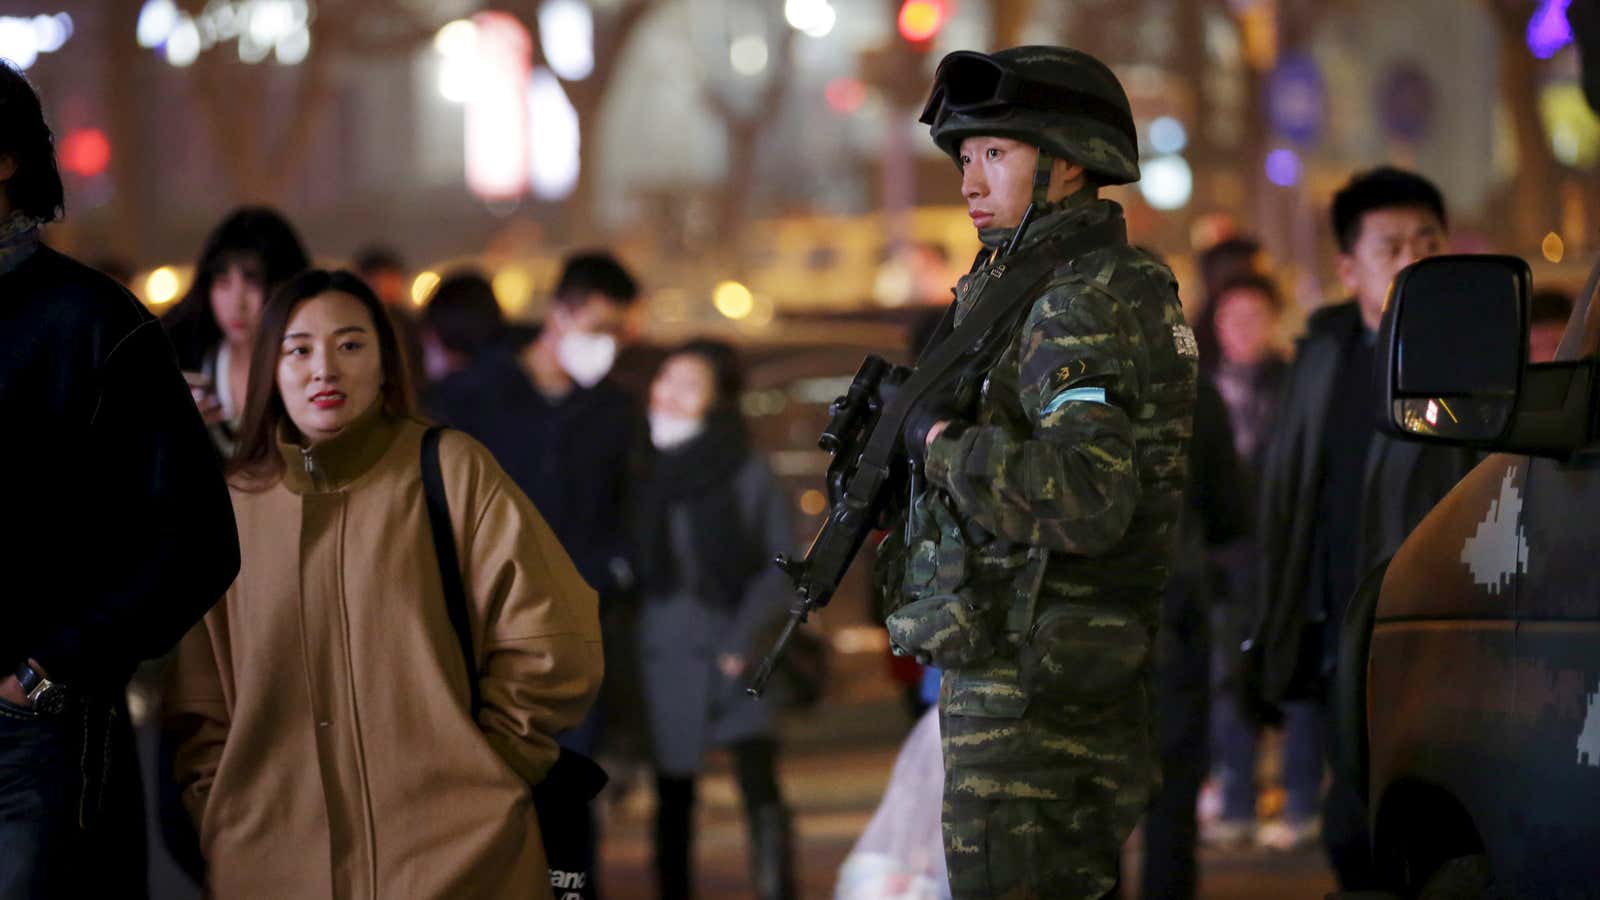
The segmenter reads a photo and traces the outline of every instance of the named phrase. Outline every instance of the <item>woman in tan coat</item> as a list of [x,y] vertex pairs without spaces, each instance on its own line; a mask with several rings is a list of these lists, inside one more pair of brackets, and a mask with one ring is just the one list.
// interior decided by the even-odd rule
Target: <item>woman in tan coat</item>
[[184,800],[197,826],[212,896],[321,898],[550,897],[549,877],[530,793],[558,756],[554,735],[581,720],[600,683],[602,665],[596,599],[539,515],[480,444],[457,432],[444,434],[439,454],[471,621],[482,709],[475,722],[469,713],[468,671],[448,617],[420,479],[420,445],[426,427],[413,419],[410,389],[393,327],[369,287],[349,273],[313,270],[288,283],[266,303],[252,365],[248,407],[231,483],[244,560],[237,582],[181,645],[164,701]]

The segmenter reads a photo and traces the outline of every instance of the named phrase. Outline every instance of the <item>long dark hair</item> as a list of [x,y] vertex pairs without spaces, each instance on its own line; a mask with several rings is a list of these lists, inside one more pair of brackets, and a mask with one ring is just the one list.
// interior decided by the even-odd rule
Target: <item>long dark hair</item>
[[372,319],[378,340],[383,380],[379,396],[386,412],[395,417],[415,417],[416,406],[406,359],[393,324],[383,304],[363,279],[349,271],[312,269],[295,276],[273,293],[264,305],[251,360],[247,398],[240,437],[228,473],[242,477],[246,485],[259,490],[271,484],[282,472],[283,462],[277,450],[277,431],[287,415],[276,381],[279,349],[295,309],[304,301],[326,293],[340,293],[353,297],[365,307]]
[[194,279],[186,295],[162,320],[178,354],[181,368],[198,369],[207,354],[222,341],[223,333],[215,317],[210,300],[213,282],[233,265],[242,264],[261,280],[264,297],[271,297],[278,287],[310,266],[310,259],[300,238],[291,224],[275,210],[260,206],[239,208],[230,213],[207,237],[195,267]]
[[23,74],[8,61],[0,60],[0,155],[12,156],[16,164],[15,174],[0,186],[12,208],[32,218],[50,221],[60,217],[64,210],[64,191],[55,156],[52,133],[45,119],[39,97]]

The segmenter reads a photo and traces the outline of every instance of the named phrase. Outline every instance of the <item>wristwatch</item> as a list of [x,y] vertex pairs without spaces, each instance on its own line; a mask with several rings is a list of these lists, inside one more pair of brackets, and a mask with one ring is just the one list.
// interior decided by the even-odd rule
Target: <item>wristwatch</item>
[[65,687],[46,678],[25,661],[18,668],[15,675],[24,694],[35,711],[43,715],[52,715],[61,711],[65,706],[67,700]]

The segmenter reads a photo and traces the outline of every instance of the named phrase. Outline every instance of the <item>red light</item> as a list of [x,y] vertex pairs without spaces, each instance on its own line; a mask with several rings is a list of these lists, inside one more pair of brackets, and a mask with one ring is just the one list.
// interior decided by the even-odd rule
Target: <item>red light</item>
[[824,95],[828,106],[834,111],[841,114],[851,114],[860,109],[866,98],[866,87],[859,79],[846,77],[834,78],[826,84]]
[[84,128],[69,132],[61,142],[59,153],[61,167],[71,173],[87,178],[96,176],[105,172],[109,164],[111,153],[111,146],[105,134],[98,129]]
[[906,0],[901,7],[898,19],[898,30],[903,38],[914,43],[928,42],[938,33],[945,21],[947,14],[945,3],[941,0]]

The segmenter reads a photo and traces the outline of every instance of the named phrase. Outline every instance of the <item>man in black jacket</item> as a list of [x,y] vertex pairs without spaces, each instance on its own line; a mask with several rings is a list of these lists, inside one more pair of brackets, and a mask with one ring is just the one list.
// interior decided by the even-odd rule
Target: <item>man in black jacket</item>
[[[1318,310],[1311,318],[1290,373],[1275,434],[1265,456],[1260,513],[1263,598],[1256,635],[1264,693],[1269,701],[1306,698],[1324,701],[1334,676],[1339,630],[1345,606],[1365,573],[1390,556],[1432,507],[1472,466],[1471,456],[1461,451],[1392,440],[1376,431],[1381,402],[1375,377],[1376,333],[1391,282],[1398,271],[1418,259],[1443,252],[1446,236],[1446,212],[1438,189],[1418,175],[1386,167],[1356,175],[1334,198],[1332,220],[1339,248],[1338,273],[1352,300]],[[1337,769],[1323,809],[1322,837],[1342,889],[1375,888],[1363,806]]]
[[[643,419],[631,398],[608,377],[620,347],[630,334],[630,313],[640,293],[636,281],[610,253],[586,252],[568,257],[558,281],[550,314],[536,336],[522,348],[484,347],[491,335],[484,330],[477,341],[481,350],[466,367],[433,384],[427,394],[427,412],[440,422],[462,430],[482,442],[544,517],[587,582],[599,592],[605,646],[632,647],[625,599],[634,583],[625,542],[624,504],[633,449],[645,433]],[[601,750],[606,722],[621,722],[635,691],[627,653],[609,655],[605,683],[583,724],[557,737],[561,746],[593,757]],[[592,852],[600,839],[592,808],[588,822],[571,822],[569,834],[588,834]],[[593,862],[588,865],[591,895],[599,896]]]
[[139,783],[123,695],[138,661],[164,654],[222,594],[239,570],[239,550],[231,506],[221,473],[170,346],[155,319],[120,285],[39,243],[40,225],[59,216],[64,198],[49,132],[37,97],[19,71],[0,61],[0,413],[9,428],[0,452],[10,524],[1,546],[0,631],[0,898],[143,896],[145,847]]

